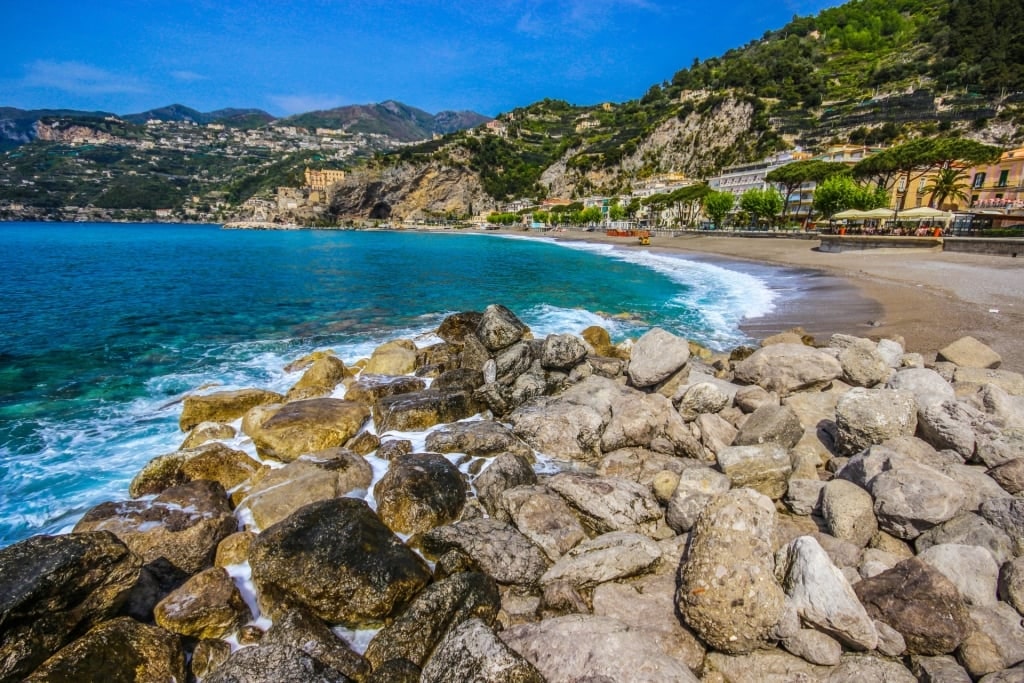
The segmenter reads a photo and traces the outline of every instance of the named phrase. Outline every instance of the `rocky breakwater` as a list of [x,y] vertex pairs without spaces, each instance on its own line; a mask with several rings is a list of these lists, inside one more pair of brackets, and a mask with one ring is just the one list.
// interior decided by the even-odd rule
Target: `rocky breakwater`
[[616,347],[601,328],[537,339],[510,310],[495,306],[446,318],[430,347],[398,339],[353,364],[321,351],[289,368],[301,377],[286,395],[256,389],[188,397],[181,413],[183,449],[154,458],[131,483],[131,500],[97,506],[67,536],[36,537],[0,550],[0,680],[264,681],[752,681],[1021,681],[1024,673],[1024,376],[998,369],[999,357],[971,337],[955,341],[929,363],[896,341],[835,336],[823,346],[792,332],[765,340],[761,348],[714,355],[660,328]]

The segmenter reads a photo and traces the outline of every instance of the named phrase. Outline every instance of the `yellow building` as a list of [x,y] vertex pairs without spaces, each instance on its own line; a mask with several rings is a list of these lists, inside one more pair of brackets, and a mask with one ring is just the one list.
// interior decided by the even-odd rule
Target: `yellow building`
[[1024,146],[1004,152],[997,163],[988,165],[981,165],[964,169],[971,186],[971,207],[985,209],[1024,209]]
[[306,186],[313,190],[320,191],[325,191],[329,185],[341,182],[345,179],[346,173],[342,170],[329,169],[319,170],[313,170],[307,167],[305,170],[305,182]]

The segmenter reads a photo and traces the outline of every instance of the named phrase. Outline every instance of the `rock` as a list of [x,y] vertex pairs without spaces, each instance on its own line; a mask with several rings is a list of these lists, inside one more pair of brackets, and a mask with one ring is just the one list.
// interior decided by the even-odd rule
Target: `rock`
[[214,442],[204,444],[195,448],[157,457],[150,461],[133,479],[129,487],[129,495],[134,498],[146,495],[157,494],[173,486],[200,479],[216,481],[226,489],[232,489],[252,477],[259,469],[260,464],[243,451],[230,448],[222,443]]
[[421,670],[412,663],[407,660],[398,659],[400,660],[390,660],[374,671],[365,679],[363,683],[420,683],[421,675]]
[[763,405],[780,405],[778,393],[770,392],[755,384],[746,386],[739,388],[734,397],[735,405],[747,414],[751,413]]
[[231,646],[228,642],[218,639],[206,639],[198,642],[195,647],[189,663],[192,675],[200,680],[204,679],[227,660],[231,653]]
[[999,567],[989,551],[978,546],[951,544],[938,544],[925,549],[917,557],[938,570],[956,586],[968,606],[992,606],[997,600],[996,594],[999,574]]
[[[616,477],[651,486],[655,491],[655,496],[659,495],[654,485],[659,474],[666,472],[677,475],[691,463],[683,459],[668,454],[655,452],[645,448],[625,448],[609,452],[601,460],[595,473],[603,477]],[[675,487],[675,480],[665,495],[670,496]]]
[[349,451],[358,456],[366,456],[371,454],[379,448],[381,441],[376,435],[369,431],[361,431],[343,444],[343,449]]
[[700,446],[668,399],[658,394],[643,394],[624,387],[611,403],[611,415],[601,436],[600,446],[604,453],[630,447],[643,447],[675,455],[695,456],[701,454]]
[[689,344],[686,340],[655,326],[639,338],[633,347],[627,372],[631,384],[636,387],[643,388],[655,385],[670,377],[685,365],[690,356]]
[[812,664],[828,666],[836,666],[841,662],[842,648],[839,642],[822,632],[811,629],[801,629],[796,635],[783,640],[782,645],[789,652],[807,661]]
[[408,393],[382,398],[374,406],[374,425],[379,435],[387,431],[421,431],[437,424],[461,420],[480,412],[481,406],[469,394],[460,392],[445,392],[431,389]]
[[307,610],[300,608],[296,608],[279,615],[260,642],[261,647],[274,646],[281,646],[300,650],[322,664],[326,665],[354,680],[364,680],[369,673],[370,666],[364,658],[352,650],[347,643]]
[[769,346],[759,349],[746,359],[736,364],[734,371],[737,380],[749,384],[756,384],[768,391],[784,396],[799,391],[822,387],[842,375],[842,368],[838,360],[829,353],[801,345],[784,343]]
[[971,677],[957,662],[952,656],[944,655],[945,656],[927,657],[916,656],[911,658],[912,671],[920,683],[971,683]]
[[363,372],[355,381],[348,386],[345,395],[346,400],[372,405],[382,398],[392,396],[420,391],[426,389],[426,382],[421,378],[409,376],[390,376]]
[[642,533],[652,531],[663,517],[661,508],[649,487],[622,479],[595,477],[576,473],[562,472],[550,478],[545,484],[565,499],[568,504],[582,515],[584,523],[597,533],[604,533],[612,531],[632,531]]
[[377,502],[377,512],[381,520],[390,528],[398,533],[409,534],[422,533],[458,518],[466,501],[467,486],[459,469],[442,456],[431,453],[424,454],[414,453],[400,456],[392,460],[387,472],[374,488],[374,497]]
[[496,516],[498,512],[502,493],[508,489],[537,483],[537,477],[530,462],[524,456],[506,452],[498,455],[491,462],[472,482],[480,501],[489,515]]
[[861,581],[853,589],[870,616],[890,625],[903,636],[910,654],[931,655],[947,654],[955,650],[971,631],[972,627],[969,615],[958,590],[943,574],[919,558],[911,558],[900,563],[891,570]]
[[749,652],[767,643],[783,612],[784,594],[774,577],[774,559],[772,551],[775,532],[775,510],[769,499],[753,490],[744,488],[731,490],[716,497],[698,517],[686,558],[681,566],[677,606],[686,623],[711,647],[729,653]]
[[819,511],[821,494],[826,482],[816,479],[804,479],[798,478],[794,475],[789,479],[786,493],[783,501],[793,514],[805,516],[809,516]]
[[1001,363],[1001,357],[992,349],[971,336],[965,336],[939,350],[937,354],[937,361],[947,361],[962,367],[977,368],[998,368]]
[[[314,502],[303,507],[284,520],[263,531],[252,544],[249,559],[261,608],[272,616],[288,604],[296,602],[307,607],[318,617],[329,623],[341,623],[353,627],[376,623],[390,616],[409,601],[430,579],[430,572],[424,561],[404,545],[377,517],[364,501],[346,498]],[[320,539],[331,539],[329,544]]]
[[252,616],[238,589],[226,571],[218,567],[212,567],[193,576],[157,604],[154,610],[154,618],[158,626],[170,632],[199,639],[208,638],[221,638],[230,634],[247,622]]
[[[813,664],[801,658],[777,649],[756,650],[748,654],[729,655],[718,652],[709,652],[705,660],[705,677],[701,680],[708,683],[714,682],[735,683],[808,683],[822,681],[831,681],[829,668]],[[855,683],[863,683],[867,681],[889,681],[881,678],[861,678]],[[721,678],[711,678],[717,674]],[[914,683],[912,678],[908,683]]]
[[500,584],[530,586],[535,585],[549,565],[542,550],[511,526],[493,519],[478,518],[462,521],[452,525],[435,528],[424,534],[421,541],[424,552],[433,557],[439,557],[452,550],[457,550],[472,559],[476,566]]
[[203,395],[194,395],[185,397],[179,423],[181,430],[187,432],[203,422],[231,422],[241,417],[251,409],[257,406],[282,402],[284,397],[274,392],[260,389],[242,389],[244,390],[219,392]]
[[426,447],[428,451],[436,453],[463,453],[477,457],[492,457],[505,452],[532,458],[532,450],[509,429],[500,423],[486,420],[463,422],[446,425],[428,434],[426,440]]
[[621,393],[621,388],[610,379],[592,376],[571,388],[559,397],[528,403],[509,414],[508,421],[512,423],[514,433],[535,450],[551,457],[588,462],[596,462],[601,452],[600,443],[604,428],[611,415],[611,400]]
[[473,311],[455,313],[446,317],[438,328],[436,333],[441,339],[451,344],[461,345],[467,336],[474,335],[482,317],[482,313]]
[[213,566],[222,567],[246,562],[250,545],[256,534],[250,531],[241,531],[229,535],[218,544]]
[[184,575],[191,575],[211,566],[218,543],[237,529],[237,523],[228,504],[226,493],[221,485],[213,481],[198,480],[169,488],[150,501],[107,502],[90,509],[74,527],[75,532],[110,530],[147,564],[162,558]]
[[909,368],[901,370],[889,380],[886,386],[892,389],[913,393],[917,405],[921,408],[948,400],[955,400],[956,396],[952,387],[943,377],[933,370],[924,368]]
[[874,502],[870,494],[859,486],[840,479],[835,479],[824,484],[821,500],[821,513],[829,533],[837,538],[849,541],[861,547],[866,547],[878,530],[878,525],[873,508]]
[[610,335],[606,329],[600,326],[590,326],[582,331],[581,336],[586,343],[593,349],[593,353],[602,357],[613,357],[615,354]]
[[278,644],[241,648],[232,653],[225,663],[204,679],[204,683],[308,683],[312,681],[319,683],[347,683],[350,679],[340,672],[314,658],[301,649]]
[[937,468],[960,485],[965,495],[963,510],[977,511],[984,502],[991,499],[1012,497],[990,477],[986,475],[984,467],[959,464],[945,464]]
[[1019,613],[1024,614],[1024,558],[1015,558],[1002,565],[998,581],[998,597],[1007,602],[1016,609]]
[[875,499],[874,510],[880,528],[899,538],[912,540],[925,531],[954,517],[962,510],[966,497],[962,487],[956,482],[932,468],[912,462],[904,462],[894,469],[883,472],[872,480],[870,490]]
[[389,439],[383,441],[378,449],[376,454],[378,458],[389,461],[401,455],[412,453],[413,445],[410,440],[402,439]]
[[389,623],[374,636],[366,650],[365,657],[374,669],[391,659],[407,659],[422,668],[430,654],[446,635],[468,619],[479,619],[487,626],[493,625],[501,605],[497,586],[490,577],[479,573],[459,573],[431,585],[422,591],[402,614]]
[[709,459],[713,459],[719,452],[733,443],[739,431],[731,423],[716,414],[704,414],[697,417],[695,423],[700,433],[700,441]]
[[485,623],[478,619],[468,619],[452,629],[438,646],[424,668],[420,680],[424,683],[447,683],[451,681],[473,681],[481,683],[545,683],[545,679],[534,666],[499,639]]
[[560,581],[567,582],[578,588],[588,588],[601,583],[632,576],[644,572],[660,559],[661,551],[656,543],[645,536],[630,532],[611,532],[583,542],[571,549],[550,567],[539,580],[544,585]]
[[678,533],[684,533],[692,528],[699,515],[714,497],[729,490],[731,486],[730,478],[708,467],[699,466],[685,469],[679,476],[678,484],[667,506],[666,521],[670,527]]
[[1001,564],[1012,558],[1014,554],[1014,545],[1010,538],[1003,530],[992,524],[979,515],[965,512],[942,524],[921,534],[914,542],[915,547],[919,553],[934,545],[944,543],[973,545],[985,548],[991,553],[997,562]]
[[587,537],[583,527],[564,500],[559,496],[541,487],[523,486],[504,492],[500,498],[501,512],[514,523],[517,529],[531,541],[541,548],[551,561],[556,560]]
[[512,382],[520,375],[529,370],[533,360],[533,355],[530,344],[525,342],[518,342],[496,353],[493,360],[493,376],[489,367],[485,365],[484,377],[487,382],[497,381],[504,385]]
[[740,429],[733,442],[735,446],[756,445],[768,443],[775,444],[787,450],[795,446],[803,435],[804,429],[796,415],[788,406],[765,405],[751,413]]
[[969,673],[975,678],[1006,669],[1024,660],[1024,628],[1021,624],[1020,614],[1004,603],[995,603],[989,606],[971,608],[972,631],[963,642],[958,653],[961,662]]
[[979,411],[959,401],[945,401],[924,406],[919,412],[920,437],[937,449],[950,449],[956,451],[965,459],[971,459],[975,454],[977,439],[976,427],[984,422],[984,417]]
[[258,453],[261,457],[290,462],[302,454],[313,453],[342,445],[356,434],[370,416],[369,408],[361,404],[344,400],[328,398],[299,400],[287,404],[260,425],[250,427],[246,432],[254,442]]
[[485,348],[492,352],[500,351],[523,339],[529,328],[518,319],[513,312],[503,306],[493,303],[486,308],[476,329],[476,336],[483,344]]
[[217,422],[209,421],[198,424],[190,431],[181,445],[180,450],[186,450],[198,447],[210,441],[217,440],[225,440],[234,438],[237,432],[235,428],[228,424]]
[[850,648],[857,650],[873,650],[877,644],[877,633],[870,618],[843,574],[832,562],[816,540],[809,536],[801,536],[780,551],[776,572],[781,579],[787,595],[803,621],[835,638]]
[[997,386],[1008,394],[1014,396],[1024,396],[1024,377],[1021,373],[1004,370],[957,367],[954,374],[954,386],[957,393],[961,395],[974,393],[986,385]]
[[285,401],[291,401],[328,396],[332,393],[337,385],[346,377],[347,371],[342,360],[333,355],[326,355],[313,362],[299,380],[287,393],[285,397]]
[[369,489],[373,475],[372,468],[364,458],[344,449],[334,448],[314,454],[301,456],[283,467],[270,470],[252,486],[247,495],[239,504],[239,508],[248,509],[259,529],[265,529],[281,521],[303,506],[316,501],[335,498],[354,492]]
[[568,334],[560,334],[556,335],[548,335],[544,341],[540,358],[542,367],[546,369],[568,370],[584,360],[588,352],[584,343],[574,335]]
[[56,681],[186,681],[184,652],[177,637],[157,627],[139,623],[129,617],[121,617],[100,624],[50,658],[23,680],[38,683]]
[[535,666],[548,683],[570,683],[576,681],[635,681],[639,683],[696,683],[697,679],[685,665],[663,654],[645,631],[636,629],[615,619],[588,615],[570,615],[514,626],[501,632],[500,637],[508,645]]
[[854,386],[870,388],[886,380],[891,371],[889,364],[875,348],[873,343],[869,346],[863,345],[854,345],[840,351],[838,360],[842,368],[842,375],[845,382]]
[[678,403],[679,414],[687,421],[695,420],[699,415],[717,413],[732,404],[732,397],[713,382],[697,382],[686,389]]
[[729,479],[735,488],[748,487],[756,490],[774,500],[780,498],[785,494],[791,469],[790,459],[785,449],[774,442],[765,444],[732,446],[724,449],[717,454],[717,465]]
[[840,455],[851,455],[871,446],[896,437],[913,435],[917,427],[917,406],[912,394],[895,390],[877,389],[871,390],[856,388],[843,395],[836,404],[836,448]]
[[877,649],[880,653],[892,657],[901,657],[906,651],[906,644],[902,635],[890,626],[882,621],[874,620],[874,624],[879,637]]
[[98,531],[56,536],[35,536],[0,549],[0,680],[20,680],[79,633],[115,615],[122,606],[139,577],[142,563],[122,542],[109,532]]
[[980,510],[981,514],[989,523],[1006,533],[1012,544],[1013,555],[1024,555],[1024,499],[1016,498],[1001,498],[987,501],[982,504]]
[[437,377],[431,385],[431,388],[444,392],[456,392],[471,393],[484,384],[484,378],[480,371],[467,368],[457,368],[448,371]]
[[882,339],[876,344],[876,349],[886,362],[888,366],[895,369],[901,367],[905,351],[903,344],[899,341],[890,339]]
[[411,340],[397,339],[385,343],[375,349],[367,363],[362,369],[362,373],[394,376],[410,374],[416,369],[417,353],[417,347]]

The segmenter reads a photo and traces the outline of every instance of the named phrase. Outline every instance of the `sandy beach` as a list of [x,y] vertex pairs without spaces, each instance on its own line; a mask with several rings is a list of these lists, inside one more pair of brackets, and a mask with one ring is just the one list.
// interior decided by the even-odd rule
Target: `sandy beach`
[[818,240],[771,238],[747,238],[692,234],[652,237],[650,247],[640,247],[634,239],[609,237],[603,234],[571,231],[548,236],[558,240],[596,241],[614,244],[626,249],[648,249],[725,263],[741,268],[765,264],[804,270],[809,288],[790,297],[769,316],[747,321],[743,329],[759,338],[799,325],[824,342],[830,334],[839,332],[874,338],[903,336],[907,350],[924,353],[930,361],[936,350],[967,334],[993,347],[1003,358],[1003,368],[1024,371],[1024,262],[1010,257],[900,249],[829,253],[817,251]]

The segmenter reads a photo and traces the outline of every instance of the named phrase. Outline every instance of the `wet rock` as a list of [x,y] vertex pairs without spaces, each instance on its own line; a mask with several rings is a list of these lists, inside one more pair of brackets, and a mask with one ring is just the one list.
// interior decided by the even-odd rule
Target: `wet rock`
[[204,479],[216,481],[226,489],[231,489],[251,478],[259,469],[260,464],[243,451],[234,449],[218,442],[204,444],[193,449],[160,456],[150,461],[133,479],[129,487],[129,495],[134,498],[146,495],[157,494],[167,489],[193,480]]
[[769,443],[777,445],[787,450],[795,446],[803,435],[804,429],[796,415],[791,408],[784,406],[765,405],[751,413],[744,422],[732,444],[738,446],[757,445]]
[[420,378],[408,376],[393,376],[374,374],[363,372],[347,389],[345,395],[346,400],[372,405],[382,398],[424,390],[426,386],[426,382]]
[[376,453],[377,457],[384,460],[390,460],[401,455],[411,453],[413,449],[413,445],[411,441],[403,439],[385,439],[381,444]]
[[347,371],[342,360],[333,355],[326,355],[313,362],[299,380],[287,393],[285,397],[285,401],[291,401],[328,396],[332,393],[337,385],[346,377]]
[[683,533],[690,530],[696,522],[698,516],[714,497],[729,490],[732,484],[727,476],[709,467],[700,466],[685,469],[679,476],[678,483],[667,506],[666,521],[677,533]]
[[579,588],[587,588],[602,583],[635,575],[646,571],[660,559],[661,551],[654,541],[639,534],[628,532],[611,532],[581,543],[572,548],[549,568],[540,579],[542,585],[563,581]]
[[754,489],[774,500],[780,498],[785,494],[790,474],[792,470],[789,455],[783,447],[773,443],[766,444],[731,446],[720,451],[717,455],[718,466],[736,488],[747,487]]
[[965,336],[939,350],[937,354],[937,361],[947,361],[962,367],[979,368],[998,368],[1001,363],[1001,357],[989,347],[971,336]]
[[530,486],[521,486],[507,491],[500,496],[500,513],[509,519],[521,533],[543,550],[551,561],[555,561],[587,537],[583,527],[563,498],[542,487]]
[[824,484],[821,500],[821,513],[829,533],[837,538],[849,541],[861,547],[866,547],[878,530],[878,525],[874,511],[874,501],[869,493],[857,485],[837,478]]
[[234,438],[237,432],[234,427],[228,424],[218,422],[208,421],[196,425],[188,434],[179,449],[184,450],[192,449],[214,440],[226,440]]
[[342,445],[356,434],[369,417],[370,411],[366,406],[354,402],[329,398],[318,398],[292,402],[287,404],[260,425],[251,425],[245,432],[253,441],[260,456],[290,463],[302,454],[314,453]]
[[641,336],[634,345],[627,372],[631,385],[640,388],[650,387],[668,378],[684,366],[691,356],[688,341],[660,328],[655,327]]
[[400,456],[392,460],[387,473],[374,487],[374,496],[377,502],[377,512],[383,522],[394,531],[405,534],[421,533],[457,519],[466,501],[467,485],[457,467],[442,456],[433,453],[425,454],[414,453]]
[[306,606],[318,617],[329,623],[340,623],[355,627],[379,622],[407,603],[430,579],[430,572],[425,562],[398,539],[361,500],[340,498],[312,503],[303,507],[284,520],[263,531],[252,544],[249,559],[262,610],[272,615],[282,612],[289,604],[296,603]]
[[576,473],[562,472],[550,478],[545,484],[565,499],[568,504],[582,515],[584,523],[597,533],[604,533],[612,531],[632,531],[642,533],[652,531],[663,517],[663,512],[649,487],[622,479],[595,477]]
[[261,645],[238,649],[226,661],[204,680],[204,683],[308,683],[312,681],[319,683],[347,683],[350,679],[343,674],[316,659],[300,649],[279,644]]
[[542,550],[511,526],[496,520],[487,518],[477,518],[433,529],[424,535],[421,542],[424,551],[434,557],[439,557],[452,550],[456,550],[466,555],[483,571],[500,584],[511,584],[528,586],[535,585],[549,565]]
[[409,340],[399,339],[387,342],[376,348],[367,363],[362,369],[362,373],[394,376],[410,374],[416,369],[418,352],[416,344]]
[[54,681],[185,681],[185,657],[178,638],[160,628],[140,623],[128,617],[122,617],[100,624],[50,658],[23,680],[35,683]]
[[485,348],[492,352],[500,351],[523,339],[529,328],[518,319],[513,312],[503,306],[496,304],[487,306],[476,329],[476,336],[483,344]]
[[528,459],[522,455],[510,453],[501,453],[494,458],[489,466],[473,480],[473,484],[480,502],[491,516],[496,516],[500,507],[501,496],[504,491],[520,486],[535,484],[537,480],[536,474]]
[[248,552],[252,541],[257,535],[250,531],[241,531],[229,535],[218,544],[213,566],[224,567],[234,564],[239,564],[247,561]]
[[842,368],[838,360],[827,352],[801,345],[784,343],[763,347],[744,360],[736,364],[734,370],[737,381],[749,384],[756,384],[768,391],[784,396],[796,392],[825,386],[842,375]]
[[939,544],[930,547],[921,552],[917,557],[939,571],[956,586],[968,606],[990,606],[996,604],[999,567],[989,551],[978,546],[951,544]]
[[0,680],[20,680],[69,641],[73,636],[113,616],[121,608],[139,577],[143,562],[110,532],[98,531],[58,536],[36,536],[0,549],[0,674]]
[[301,650],[314,659],[330,667],[354,680],[362,680],[369,674],[370,666],[366,660],[351,649],[344,639],[340,638],[322,622],[305,609],[295,608],[277,617],[272,625],[260,642],[260,646],[282,646]]
[[195,575],[157,604],[154,610],[154,617],[158,626],[170,632],[199,639],[210,638],[220,638],[230,634],[251,618],[251,614],[234,582],[223,568],[213,567]]
[[388,431],[421,431],[437,424],[458,421],[474,415],[481,410],[481,405],[467,393],[457,392],[444,392],[432,389],[408,393],[382,398],[374,406],[374,424],[378,434]]
[[447,343],[461,345],[467,336],[474,335],[482,317],[482,313],[473,311],[455,313],[446,317],[437,330],[437,335]]
[[257,406],[283,402],[284,397],[274,392],[260,389],[242,389],[244,390],[219,392],[203,395],[186,396],[183,402],[183,409],[178,421],[182,431],[189,431],[202,422],[231,422],[243,416],[251,409]]
[[431,386],[431,388],[444,392],[456,392],[471,393],[484,384],[483,374],[479,370],[475,370],[467,368],[457,368],[445,372],[435,379]]
[[439,645],[423,669],[420,680],[424,683],[447,683],[451,681],[477,681],[481,683],[545,683],[545,679],[534,666],[500,640],[485,623],[478,619],[468,619],[452,629]]
[[871,446],[899,436],[912,436],[917,428],[917,405],[911,393],[892,390],[880,389],[871,390],[856,388],[843,395],[836,404],[836,448],[840,455],[851,455]]
[[462,422],[447,425],[428,434],[426,440],[426,447],[428,451],[436,453],[451,453],[456,452],[478,457],[492,457],[505,452],[532,458],[532,450],[505,426],[496,422],[481,420],[480,421]]
[[581,340],[572,334],[558,334],[556,335],[549,335],[545,338],[541,356],[541,365],[546,369],[566,370],[570,369],[585,359],[587,354],[587,348]]
[[190,672],[194,677],[203,680],[228,659],[231,653],[231,646],[228,642],[218,639],[206,639],[198,642],[195,647],[189,663]]

